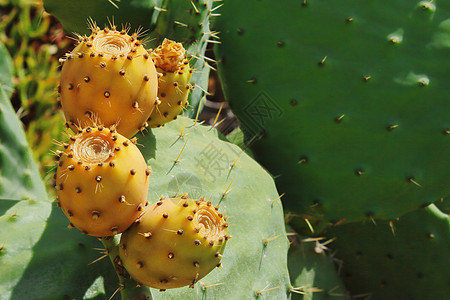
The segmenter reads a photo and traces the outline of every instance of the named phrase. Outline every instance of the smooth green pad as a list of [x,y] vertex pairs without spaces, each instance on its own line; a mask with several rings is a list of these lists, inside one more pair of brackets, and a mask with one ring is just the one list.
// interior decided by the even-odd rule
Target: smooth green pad
[[[138,144],[142,145],[141,150],[152,170],[149,181],[149,200],[154,203],[163,195],[167,198],[187,192],[190,197],[197,198],[204,196],[216,205],[220,202],[220,212],[227,216],[230,226],[227,232],[233,237],[227,242],[222,261],[224,267],[215,269],[195,285],[194,289],[184,288],[169,290],[163,293],[153,290],[152,295],[156,299],[285,299],[290,286],[287,265],[287,253],[288,247],[281,204],[273,181],[268,173],[238,147],[220,139],[216,130],[197,124],[185,117],[181,117],[161,128],[154,129],[152,134],[148,133],[143,137],[138,137]],[[222,196],[231,182],[231,186],[226,196]],[[235,165],[230,172],[230,166],[240,156]],[[184,137],[178,137],[184,127]],[[178,156],[178,162],[174,163]]]
[[448,216],[439,211],[433,204],[428,208],[415,211],[401,217],[399,221],[394,222],[394,235],[388,222],[379,222],[375,225],[369,222],[365,224],[346,224],[333,228],[327,235],[338,238],[330,246],[336,253],[336,258],[343,261],[342,270],[343,279],[347,287],[354,295],[370,293],[373,299],[448,299],[450,278],[450,261],[448,257],[450,246],[450,221]]
[[346,299],[346,289],[342,281],[337,272],[332,256],[328,255],[327,250],[328,245],[324,245],[325,249],[320,246],[328,240],[313,241],[315,240],[304,237],[299,237],[292,242],[289,250],[288,259],[288,263],[289,271],[293,287],[296,292],[292,292],[292,299],[308,299],[313,300],[332,299],[336,300],[341,299]]
[[[74,33],[85,34],[90,34],[86,24],[90,17],[101,27],[108,25],[113,22],[114,24],[119,25],[119,29],[122,24],[129,24],[133,31],[141,27],[145,30],[152,27],[152,16],[154,12],[154,7],[160,5],[162,0],[150,0],[146,1],[136,0],[117,1],[113,0],[80,0],[76,1],[68,0],[43,0],[45,10],[57,18],[62,24],[65,31],[70,34]],[[117,5],[120,8],[116,8],[111,2]]]
[[[0,299],[108,299],[118,287],[117,277],[107,257],[97,262],[90,264],[105,254],[102,250],[103,246],[96,238],[82,235],[77,229],[67,229],[68,221],[60,208],[53,204],[50,216],[46,220],[50,203],[40,201],[33,204],[23,201],[22,206],[11,209],[3,218],[10,221],[12,213],[17,213],[16,221],[10,229],[10,233],[6,233],[6,241],[5,246],[7,255],[0,257],[0,265],[2,260],[13,261],[17,264],[12,272],[21,272],[20,280],[10,285],[6,294],[2,293]],[[6,246],[13,241],[18,244],[18,249],[13,252]],[[3,264],[0,276],[9,276],[12,266],[3,271]],[[29,244],[29,240],[36,240],[35,244]],[[43,232],[41,237],[36,231]],[[24,260],[28,255],[30,260]]]
[[255,141],[252,146],[255,156],[275,177],[280,193],[287,193],[283,198],[286,209],[309,218],[325,219],[325,223],[343,221],[356,221],[369,218],[393,219],[418,207],[438,200],[450,193],[450,169],[448,161],[450,154],[450,117],[450,97],[448,64],[450,66],[450,1],[366,1],[356,5],[354,1],[287,0],[276,4],[268,0],[248,1],[227,0],[219,11],[223,15],[215,21],[213,29],[221,33],[221,44],[216,47],[216,56],[226,98],[239,120],[248,140],[262,132],[263,138]]

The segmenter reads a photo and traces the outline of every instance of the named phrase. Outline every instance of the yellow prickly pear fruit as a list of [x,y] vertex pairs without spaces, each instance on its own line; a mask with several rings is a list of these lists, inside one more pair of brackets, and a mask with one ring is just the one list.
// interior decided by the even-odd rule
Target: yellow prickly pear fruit
[[158,96],[160,101],[152,113],[148,121],[148,126],[152,128],[159,127],[177,118],[177,117],[188,104],[188,95],[193,86],[189,83],[191,78],[193,70],[189,67],[189,62],[186,56],[186,51],[180,43],[165,39],[162,44],[151,53],[155,65],[159,74],[158,79]]
[[148,205],[147,198],[150,169],[147,165],[141,153],[134,143],[116,132],[114,128],[94,127],[87,127],[74,136],[70,137],[70,143],[64,145],[65,151],[60,153],[59,163],[56,175],[56,185],[59,205],[70,221],[70,226],[74,226],[86,234],[99,237],[108,236],[120,233],[127,229],[142,213],[144,206]]
[[78,128],[82,128],[100,123],[106,126],[117,125],[117,131],[128,139],[147,126],[146,121],[153,110],[157,101],[157,73],[151,57],[138,38],[138,34],[128,35],[126,30],[119,31],[114,27],[101,30],[93,24],[91,36],[79,37],[79,42],[73,51],[60,61],[63,63],[59,89],[62,108],[68,125],[75,133]]
[[143,215],[126,231],[122,235],[120,243],[119,252],[122,263],[132,277],[139,282],[147,286],[164,290],[170,288],[175,288],[189,285],[191,287],[216,267],[220,267],[220,262],[226,243],[230,236],[226,234],[228,226],[218,208],[213,207],[210,202],[189,199],[185,196],[178,198],[163,199],[146,209]]

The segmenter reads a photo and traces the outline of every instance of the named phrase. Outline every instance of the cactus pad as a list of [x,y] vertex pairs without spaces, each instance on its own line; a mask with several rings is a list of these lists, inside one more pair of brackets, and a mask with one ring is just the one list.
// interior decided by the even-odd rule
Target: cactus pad
[[334,261],[334,257],[328,253],[329,245],[334,241],[333,239],[300,237],[295,235],[289,250],[288,261],[289,271],[293,288],[291,289],[292,295],[292,299],[309,299],[313,300],[330,299],[346,299],[346,289],[343,282],[338,273]]
[[345,224],[334,228],[327,233],[330,237],[336,237],[336,241],[329,245],[336,252],[336,258],[342,261],[341,275],[348,289],[353,295],[370,294],[373,299],[444,299],[448,297],[450,277],[450,261],[447,256],[450,248],[450,219],[432,204],[429,207],[412,212],[391,223],[387,222],[377,222],[377,226],[370,222],[363,224]]
[[[251,147],[256,157],[276,178],[279,191],[287,194],[283,198],[286,209],[309,219],[322,220],[322,224],[374,219],[393,219],[417,208],[425,206],[450,194],[450,168],[448,162],[450,148],[449,97],[449,20],[449,1],[365,1],[355,6],[355,1],[301,1],[287,0],[278,6],[266,0],[237,1],[229,0],[219,11],[222,15],[216,21],[214,30],[221,32],[221,43],[216,48],[216,57],[226,97],[239,120],[248,140],[258,135]],[[273,26],[282,22],[284,26]]]

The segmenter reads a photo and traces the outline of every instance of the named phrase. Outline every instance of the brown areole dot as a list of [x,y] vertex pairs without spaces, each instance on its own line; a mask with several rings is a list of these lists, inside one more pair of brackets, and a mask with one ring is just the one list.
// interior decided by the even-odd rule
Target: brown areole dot
[[100,217],[100,213],[97,211],[92,211],[92,213],[91,213],[94,220],[98,219]]

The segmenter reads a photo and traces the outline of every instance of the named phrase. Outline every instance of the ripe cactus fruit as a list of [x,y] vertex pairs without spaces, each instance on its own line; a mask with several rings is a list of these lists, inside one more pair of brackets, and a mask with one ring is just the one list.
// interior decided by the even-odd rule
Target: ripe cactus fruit
[[139,282],[150,287],[161,289],[175,288],[189,285],[191,287],[213,269],[220,266],[220,262],[226,243],[230,236],[226,234],[228,225],[225,221],[222,214],[218,212],[218,208],[203,200],[197,200],[187,199],[187,195],[176,198],[162,199],[148,208],[140,219],[128,230],[122,234],[119,253],[124,266],[133,278]]
[[69,144],[64,144],[65,152],[61,153],[56,176],[56,184],[59,200],[59,204],[72,225],[80,229],[83,233],[95,236],[110,236],[124,231],[138,218],[147,202],[148,184],[148,178],[150,171],[141,153],[134,143],[117,133],[113,127],[107,128],[100,127],[82,129],[79,134],[72,137]]
[[189,62],[186,56],[186,51],[180,43],[165,39],[162,44],[155,49],[151,54],[159,75],[158,82],[158,96],[160,101],[152,113],[148,121],[148,126],[152,128],[159,127],[177,118],[177,117],[188,104],[188,97],[189,93],[192,88],[192,84],[189,84],[193,71],[190,67]]
[[78,127],[84,128],[91,125],[95,122],[100,122],[106,126],[117,124],[117,132],[129,138],[146,127],[146,121],[152,112],[157,101],[157,75],[155,67],[149,54],[138,38],[138,32],[128,36],[127,30],[118,31],[115,26],[101,30],[93,24],[91,36],[79,36],[79,43],[71,53],[61,60],[63,64],[59,89],[62,106],[67,124],[75,132]]

